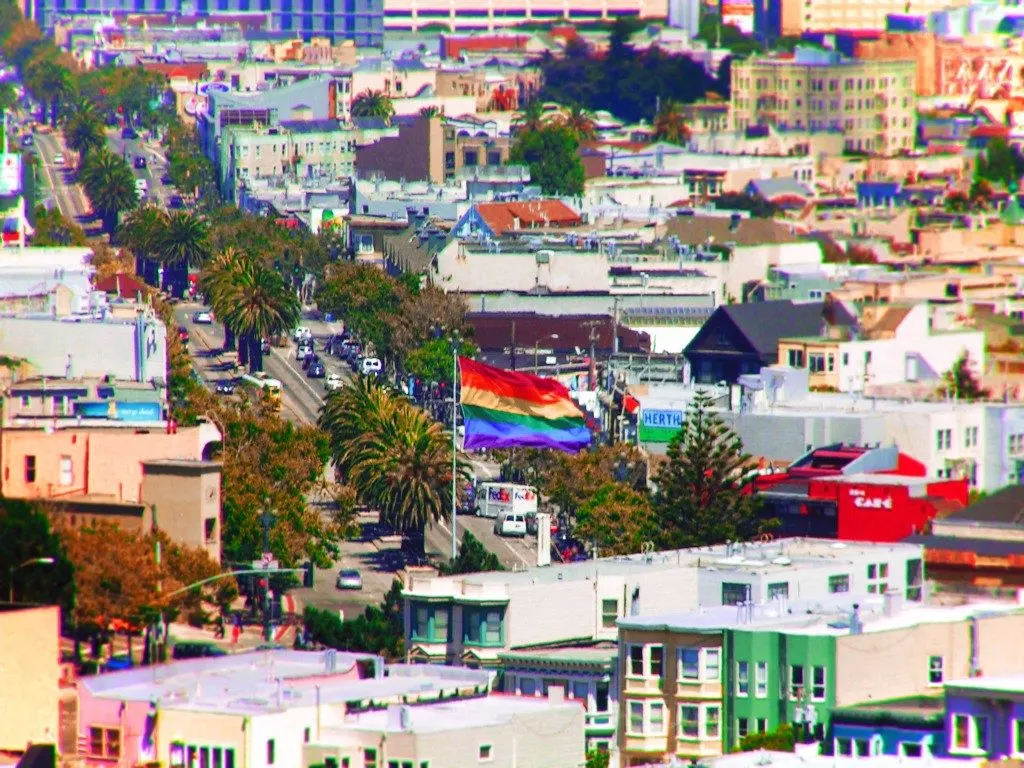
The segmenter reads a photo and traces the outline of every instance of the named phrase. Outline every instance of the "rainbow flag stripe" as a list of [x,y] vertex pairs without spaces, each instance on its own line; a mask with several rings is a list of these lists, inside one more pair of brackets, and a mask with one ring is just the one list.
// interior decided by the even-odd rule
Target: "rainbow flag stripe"
[[591,436],[583,414],[572,400],[566,387],[556,380],[498,369],[460,357],[461,403],[465,426],[465,449],[479,449],[520,447],[551,448],[576,453],[591,443]]

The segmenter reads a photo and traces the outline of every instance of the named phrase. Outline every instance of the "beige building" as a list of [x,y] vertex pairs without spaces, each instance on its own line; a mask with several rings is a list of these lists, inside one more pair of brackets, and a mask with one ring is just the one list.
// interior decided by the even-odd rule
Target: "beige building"
[[55,606],[16,608],[5,606],[0,612],[0,690],[4,691],[0,699],[0,751],[21,752],[31,743],[57,743],[59,720],[60,647],[60,610]]
[[799,36],[806,31],[871,30],[886,30],[886,17],[890,14],[904,14],[923,15],[948,8],[968,5],[967,0],[887,0],[875,0],[871,2],[851,2],[847,0],[816,0],[810,3],[803,0],[764,0],[765,5],[778,5],[778,28],[771,31],[784,36]]
[[893,156],[914,146],[916,125],[915,62],[909,60],[893,61],[859,61],[846,59],[834,52],[799,48],[794,55],[755,58],[733,64],[731,108],[734,128],[740,130],[759,125],[790,129],[831,130],[843,132],[845,150]]

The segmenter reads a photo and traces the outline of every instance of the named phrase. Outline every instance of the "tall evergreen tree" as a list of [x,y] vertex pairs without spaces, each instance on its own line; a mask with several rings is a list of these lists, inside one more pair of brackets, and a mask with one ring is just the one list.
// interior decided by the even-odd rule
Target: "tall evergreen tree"
[[951,369],[943,375],[942,394],[953,398],[971,401],[986,399],[990,393],[982,385],[976,375],[972,361],[968,353],[965,350],[955,362]]
[[757,498],[743,491],[752,478],[750,456],[744,452],[740,438],[711,408],[713,399],[702,392],[692,401],[681,429],[669,443],[666,461],[656,476],[655,510],[664,547],[675,548],[702,546],[749,539],[762,531],[763,524],[757,513]]

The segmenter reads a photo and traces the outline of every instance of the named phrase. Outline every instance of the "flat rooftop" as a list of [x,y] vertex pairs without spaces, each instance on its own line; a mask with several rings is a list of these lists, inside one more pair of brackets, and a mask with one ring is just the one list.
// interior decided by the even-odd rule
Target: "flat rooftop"
[[1024,674],[972,678],[948,681],[946,684],[948,688],[954,688],[968,691],[1016,694],[1024,693]]
[[[400,732],[433,733],[471,728],[503,725],[520,715],[535,715],[558,716],[561,721],[579,716],[581,725],[584,711],[580,703],[563,701],[556,703],[548,699],[493,695],[489,697],[433,703],[428,706],[411,706],[406,708],[408,718],[405,726],[388,710],[376,710],[347,715],[345,719],[346,731],[361,729],[384,732]],[[327,729],[327,738],[321,738],[320,743],[330,743],[331,729]]]
[[618,655],[618,644],[609,642],[588,646],[570,646],[555,648],[544,648],[509,651],[499,653],[499,658],[506,662],[515,662],[540,665],[547,663],[554,664],[600,665],[614,663]]
[[[159,702],[161,708],[245,715],[281,711],[294,707],[316,706],[318,686],[321,704],[361,703],[399,697],[434,699],[441,693],[466,695],[486,693],[490,688],[491,672],[427,665],[392,665],[385,667],[381,658],[370,654],[270,650],[237,654],[224,657],[198,659],[106,674],[83,680],[82,684],[97,698],[120,700]],[[378,676],[360,679],[360,661],[373,663]]]
[[706,568],[764,574],[791,571],[802,567],[833,566],[837,563],[857,563],[869,553],[876,556],[887,554],[904,557],[923,552],[921,545],[896,543],[846,542],[809,538],[786,538],[763,543],[747,543],[730,547],[723,545],[603,558],[583,562],[534,567],[515,572],[487,572],[445,577],[414,575],[404,593],[410,595],[429,595],[462,594],[464,585],[505,586],[510,590],[531,585],[567,581],[595,580],[601,577],[634,575],[653,570]]

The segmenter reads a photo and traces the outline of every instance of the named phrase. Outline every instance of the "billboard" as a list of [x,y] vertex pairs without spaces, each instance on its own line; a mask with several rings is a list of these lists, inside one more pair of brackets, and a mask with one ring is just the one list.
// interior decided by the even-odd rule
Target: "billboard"
[[720,16],[723,24],[736,26],[742,33],[748,35],[754,34],[754,4],[752,0],[720,0]]
[[642,409],[639,430],[639,438],[641,442],[666,443],[679,431],[683,422],[683,411],[677,410]]
[[22,159],[20,154],[4,153],[0,155],[0,196],[10,196],[20,194],[22,189]]

